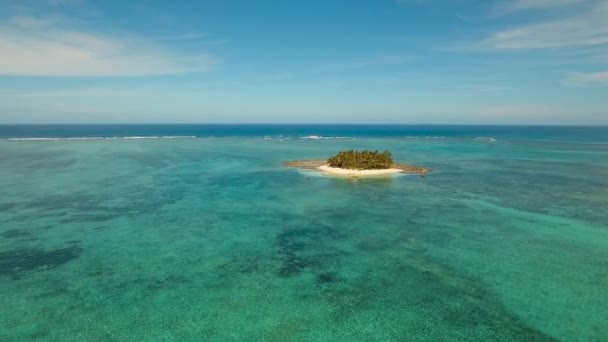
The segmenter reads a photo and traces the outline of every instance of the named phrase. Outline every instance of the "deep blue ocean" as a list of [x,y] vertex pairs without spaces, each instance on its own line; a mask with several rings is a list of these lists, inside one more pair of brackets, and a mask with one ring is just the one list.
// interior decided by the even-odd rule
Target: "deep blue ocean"
[[[527,126],[261,125],[0,125],[0,341],[606,341],[608,332],[608,127]],[[433,169],[426,177],[408,175],[354,180],[328,177],[318,172],[283,167],[284,161],[327,158],[344,149],[390,150],[396,161]]]
[[578,141],[608,143],[608,126],[498,126],[435,125],[344,125],[340,124],[330,125],[290,125],[254,124],[242,125],[216,124],[212,125],[196,124],[183,124],[131,125],[118,124],[114,125],[0,125],[0,138],[35,138],[52,137],[56,138],[95,137],[122,137],[145,136],[149,137],[176,136],[217,137],[241,137],[274,136],[300,137],[307,136],[334,137],[457,137],[463,138],[488,137],[496,137],[514,139],[533,139],[563,141]]

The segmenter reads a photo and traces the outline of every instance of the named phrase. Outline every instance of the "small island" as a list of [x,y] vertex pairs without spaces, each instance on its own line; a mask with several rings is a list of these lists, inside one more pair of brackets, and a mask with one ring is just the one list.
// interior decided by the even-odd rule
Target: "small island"
[[340,176],[352,178],[389,175],[399,173],[414,174],[422,176],[430,172],[430,169],[406,164],[399,164],[395,163],[390,152],[386,151],[381,152],[364,150],[362,151],[348,150],[338,152],[338,154],[328,159],[290,161],[285,163],[285,166],[303,169],[319,170],[329,175]]

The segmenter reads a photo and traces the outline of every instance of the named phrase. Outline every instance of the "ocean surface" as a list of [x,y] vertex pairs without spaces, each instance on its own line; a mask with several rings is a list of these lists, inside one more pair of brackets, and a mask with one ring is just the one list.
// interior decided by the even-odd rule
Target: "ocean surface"
[[[181,125],[31,126],[0,126],[0,341],[531,341],[608,341],[608,127],[575,127],[267,125]],[[427,177],[401,175],[390,178],[350,181],[282,167],[284,160],[325,158],[343,149],[390,149],[397,161],[434,169]]]

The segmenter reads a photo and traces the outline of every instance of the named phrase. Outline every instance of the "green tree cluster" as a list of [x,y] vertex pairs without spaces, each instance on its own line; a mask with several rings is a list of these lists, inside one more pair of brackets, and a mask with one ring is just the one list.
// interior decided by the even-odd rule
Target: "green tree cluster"
[[394,163],[390,152],[386,151],[382,152],[365,150],[361,151],[351,150],[341,151],[335,156],[328,159],[329,166],[347,169],[367,170],[376,169],[384,169],[391,168]]

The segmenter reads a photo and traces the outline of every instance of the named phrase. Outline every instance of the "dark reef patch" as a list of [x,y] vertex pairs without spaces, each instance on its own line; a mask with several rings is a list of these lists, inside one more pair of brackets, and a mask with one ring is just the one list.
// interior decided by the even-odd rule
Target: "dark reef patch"
[[321,232],[315,229],[300,229],[298,230],[292,230],[281,233],[277,238],[277,243],[279,251],[279,256],[281,260],[281,267],[278,274],[282,277],[288,277],[299,274],[304,268],[317,266],[317,262],[309,256],[304,255],[308,247],[312,245],[318,238]]
[[[336,324],[343,324],[349,321],[353,315],[357,315],[362,312],[373,312],[381,308],[386,312],[385,320],[392,322],[402,322],[399,312],[413,311],[431,321],[439,321],[451,329],[433,331],[431,335],[436,340],[454,340],[454,335],[450,335],[452,331],[468,331],[474,336],[473,340],[512,341],[557,341],[554,338],[531,326],[511,311],[490,291],[481,285],[477,279],[469,277],[435,260],[415,251],[411,251],[396,259],[386,254],[386,270],[377,273],[370,271],[355,281],[343,282],[338,286],[327,287],[321,295],[334,309],[332,316]],[[413,329],[429,329],[431,325],[424,323],[416,327],[406,325],[396,331],[394,336],[408,336]],[[370,266],[363,261],[362,266]]]
[[155,291],[161,290],[191,283],[193,281],[186,277],[180,276],[169,276],[164,278],[152,279],[144,281],[142,279],[141,283],[145,285],[147,289]]
[[83,223],[90,222],[95,223],[108,221],[116,218],[121,216],[114,214],[78,214],[76,215],[71,215],[61,220],[61,223]]
[[34,238],[34,236],[29,230],[21,229],[12,229],[6,231],[1,234],[2,237],[6,239],[30,239]]
[[318,272],[322,272],[325,268],[339,257],[341,253],[332,248],[334,241],[340,237],[329,227],[315,222],[309,225],[317,228],[307,228],[286,230],[278,235],[276,244],[281,265],[279,271],[279,277],[287,277],[296,276],[306,269]]
[[47,290],[38,294],[34,295],[33,298],[38,299],[42,299],[56,297],[64,296],[70,294],[70,291],[64,286],[60,286],[56,287],[51,287],[50,290]]
[[333,283],[337,281],[337,278],[335,274],[330,272],[324,272],[317,275],[317,283],[322,284],[326,284]]
[[23,274],[30,271],[44,270],[61,266],[72,260],[77,259],[80,255],[83,249],[78,246],[72,246],[48,251],[40,249],[34,249],[22,248],[0,253],[0,276],[8,276],[17,279]]
[[76,193],[74,194],[69,194],[61,195],[57,194],[40,197],[32,200],[26,206],[27,209],[58,210],[73,209],[83,211],[98,209],[97,198],[94,196]]
[[0,211],[6,212],[11,210],[17,207],[17,204],[13,203],[0,203]]
[[[80,192],[43,196],[32,199],[23,208],[43,211],[54,217],[60,217],[60,223],[104,222],[123,217],[132,217],[148,213],[158,212],[163,206],[172,204],[180,200],[187,189],[185,184],[180,186],[170,180],[161,179],[158,186],[134,186],[122,187],[123,191],[119,197],[102,194],[92,195]],[[105,186],[117,186],[113,183],[109,183]]]

